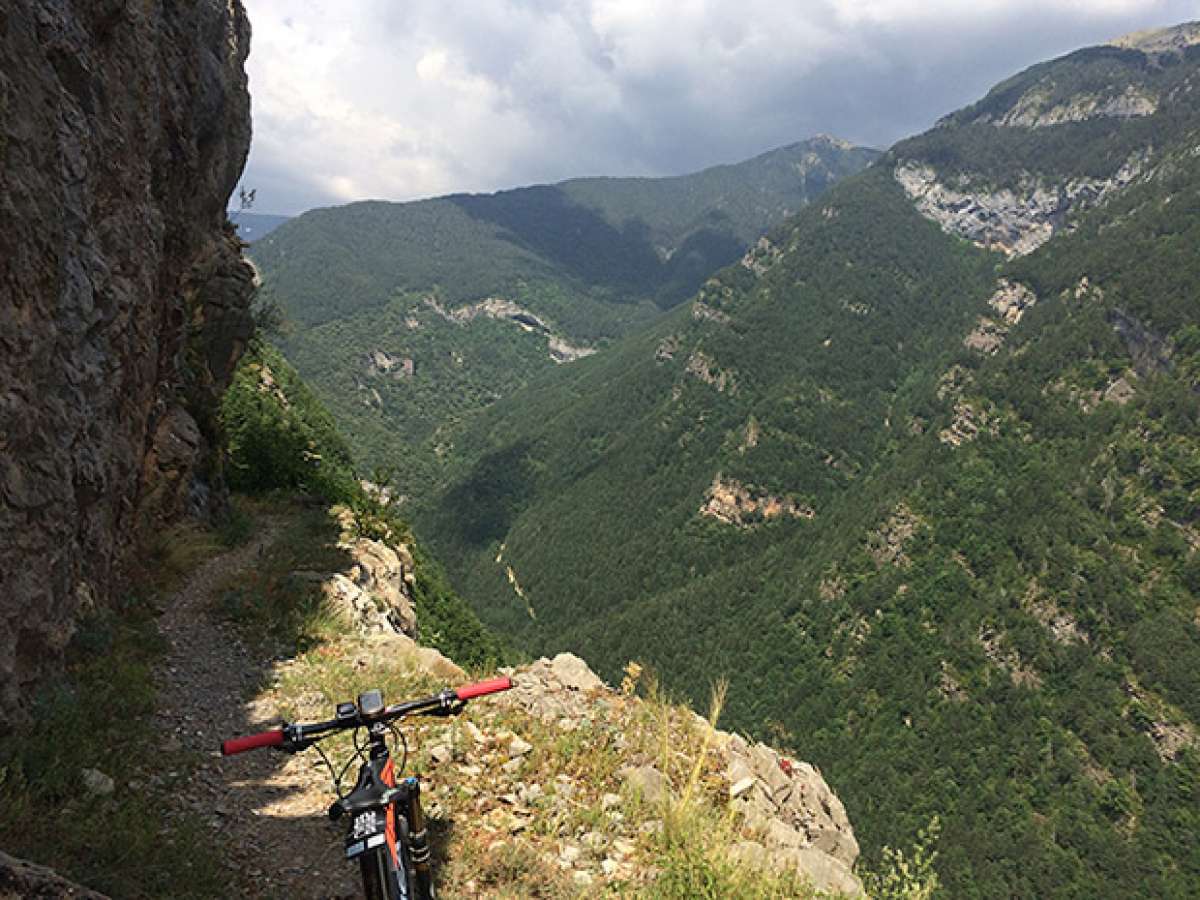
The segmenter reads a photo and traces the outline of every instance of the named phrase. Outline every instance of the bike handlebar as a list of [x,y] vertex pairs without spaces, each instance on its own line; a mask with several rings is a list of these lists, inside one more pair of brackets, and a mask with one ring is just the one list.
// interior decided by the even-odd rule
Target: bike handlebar
[[473,698],[509,689],[513,686],[512,678],[503,676],[485,681],[460,687],[455,692],[457,699],[464,702]]
[[284,743],[284,732],[280,729],[275,729],[266,732],[245,736],[224,741],[221,746],[222,755],[231,755],[265,746],[278,746]]
[[366,718],[359,714],[352,717],[311,724],[285,724],[284,728],[267,731],[224,741],[221,746],[222,755],[227,756],[262,747],[272,746],[293,752],[305,748],[318,739],[334,731],[365,726],[378,722],[388,722],[408,715],[422,713],[448,715],[461,709],[461,705],[470,699],[513,688],[512,678],[505,676],[463,686],[455,690],[447,690],[420,700],[410,701],[388,707],[376,716]]

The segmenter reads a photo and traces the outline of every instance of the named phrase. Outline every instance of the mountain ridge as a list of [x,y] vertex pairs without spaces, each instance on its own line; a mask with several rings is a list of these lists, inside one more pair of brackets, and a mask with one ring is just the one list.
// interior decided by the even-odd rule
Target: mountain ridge
[[[288,358],[328,404],[349,435],[364,467],[391,467],[398,491],[411,496],[436,477],[459,422],[516,389],[537,373],[592,352],[661,315],[720,265],[740,258],[761,233],[844,174],[860,169],[878,154],[821,137],[774,150],[746,162],[664,180],[586,179],[483,195],[462,194],[404,205],[370,201],[302,215],[253,245],[251,252],[262,274],[264,298],[277,304],[291,324],[278,341]],[[377,359],[398,361],[381,372]]]

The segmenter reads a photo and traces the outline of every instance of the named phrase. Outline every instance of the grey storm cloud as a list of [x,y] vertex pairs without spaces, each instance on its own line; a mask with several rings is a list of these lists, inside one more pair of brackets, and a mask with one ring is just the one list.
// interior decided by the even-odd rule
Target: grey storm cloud
[[667,175],[738,160],[821,132],[880,148],[930,127],[937,118],[981,96],[993,84],[1036,62],[1136,30],[1200,18],[1200,3],[1175,0],[812,0],[788,3],[760,0],[491,0],[461,4],[434,0],[323,2],[245,0],[255,30],[249,69],[256,133],[244,183],[258,189],[258,207],[265,212],[295,213],[307,208],[369,198],[406,200],[458,191],[487,191],[584,175]]

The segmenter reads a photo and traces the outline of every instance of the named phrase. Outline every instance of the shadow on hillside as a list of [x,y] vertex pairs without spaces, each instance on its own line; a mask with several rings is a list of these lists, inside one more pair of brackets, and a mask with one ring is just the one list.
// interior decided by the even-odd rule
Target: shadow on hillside
[[502,237],[555,263],[583,282],[594,285],[628,289],[654,284],[661,264],[652,243],[649,227],[641,219],[629,221],[621,228],[615,227],[594,210],[575,203],[557,186],[536,186],[489,195],[457,195],[447,198],[473,218],[498,225],[506,231]]
[[735,233],[732,217],[720,209],[709,210],[686,237],[663,258],[649,224],[641,217],[627,220],[618,228],[595,210],[574,202],[562,189],[554,186],[537,186],[489,195],[457,195],[447,198],[473,218],[500,226],[503,230],[499,237],[558,265],[574,277],[589,285],[610,288],[624,295],[650,297],[664,310],[691,296],[712,272],[737,260],[746,249]]
[[453,486],[437,509],[437,514],[445,519],[435,530],[444,535],[453,535],[468,547],[477,548],[505,537],[513,521],[533,494],[536,480],[535,468],[529,457],[533,445],[527,441],[523,441],[488,454],[475,463],[468,477]]

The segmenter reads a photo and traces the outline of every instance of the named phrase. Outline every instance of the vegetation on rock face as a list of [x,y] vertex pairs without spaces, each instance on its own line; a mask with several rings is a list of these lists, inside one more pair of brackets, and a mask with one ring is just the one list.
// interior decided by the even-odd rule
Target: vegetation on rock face
[[[975,121],[981,110],[966,112],[896,150],[933,164],[950,180],[962,164],[998,183],[1042,162],[1055,179],[1106,173],[1135,150],[1146,152],[1140,176],[1030,255],[1009,261],[979,251],[921,219],[882,166],[841,183],[749,257],[706,283],[694,302],[647,330],[495,404],[458,437],[443,495],[416,519],[481,617],[535,652],[575,649],[611,678],[630,657],[651,662],[676,689],[696,690],[716,673],[730,676],[729,716],[736,725],[778,737],[821,766],[845,801],[870,861],[888,844],[904,844],[936,814],[942,823],[936,868],[950,897],[1136,894],[1189,897],[1200,879],[1195,798],[1200,787],[1200,619],[1200,364],[1197,248],[1200,244],[1200,123],[1186,88],[1199,80],[1194,52],[1150,67],[1132,51],[1084,53],[1030,71],[1004,101],[1013,105],[1037,79],[1088,91],[1096,79],[1163,87],[1157,112],[1126,121],[1107,118],[1035,128]],[[811,508],[813,518],[759,513],[735,526],[705,515],[713,485],[738,483],[751,495]],[[987,303],[1003,280],[1029,288],[1037,302],[1008,320]],[[976,350],[962,341],[987,318],[998,341]],[[1009,107],[992,95],[983,112],[1000,119]]]
[[234,491],[307,490],[331,502],[349,501],[360,490],[352,469],[350,451],[328,412],[277,351],[260,341],[245,355],[222,402],[222,418],[229,451],[228,480]]

